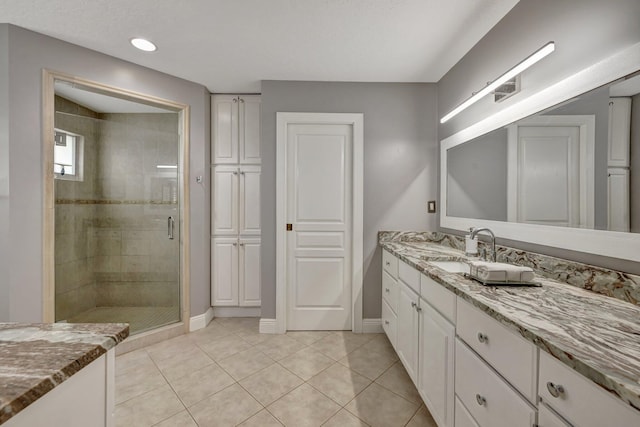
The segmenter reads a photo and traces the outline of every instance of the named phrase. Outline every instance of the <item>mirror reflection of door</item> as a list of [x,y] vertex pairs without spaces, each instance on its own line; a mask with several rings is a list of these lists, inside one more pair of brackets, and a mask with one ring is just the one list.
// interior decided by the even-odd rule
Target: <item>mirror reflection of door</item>
[[594,219],[592,205],[593,201],[594,141],[595,120],[593,116],[567,115],[565,116],[543,116],[519,122],[509,127],[508,148],[508,178],[507,193],[508,221],[570,227],[593,227]]

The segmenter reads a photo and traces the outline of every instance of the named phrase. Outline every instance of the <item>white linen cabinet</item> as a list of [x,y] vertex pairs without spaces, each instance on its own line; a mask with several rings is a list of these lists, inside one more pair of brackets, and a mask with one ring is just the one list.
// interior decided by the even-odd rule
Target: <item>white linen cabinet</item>
[[211,210],[212,214],[211,269],[211,304],[215,307],[261,307],[260,290],[260,246],[261,242],[260,209],[260,177],[261,173],[260,136],[260,95],[213,95],[211,108],[212,122]]

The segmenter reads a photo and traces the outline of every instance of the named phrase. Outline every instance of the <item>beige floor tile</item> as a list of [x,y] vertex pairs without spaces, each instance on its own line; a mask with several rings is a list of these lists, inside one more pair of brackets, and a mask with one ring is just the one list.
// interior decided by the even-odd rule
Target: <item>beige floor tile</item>
[[141,365],[138,369],[132,370],[128,370],[121,373],[119,371],[115,378],[116,389],[115,396],[115,403],[118,404],[167,384],[165,378],[153,363],[150,365]]
[[155,362],[161,361],[167,358],[171,358],[184,352],[186,348],[191,347],[195,345],[186,334],[146,347],[148,353]]
[[404,426],[413,416],[416,412],[419,406],[393,393],[374,383],[366,389],[345,406],[347,410],[373,427],[389,427]]
[[282,424],[265,409],[264,409],[238,426],[242,427],[282,427]]
[[424,404],[407,425],[406,427],[438,427],[435,421]]
[[361,333],[354,333],[350,331],[334,331],[330,333],[341,338],[345,342],[351,343],[356,345],[361,346],[367,343],[381,334],[375,334],[367,333],[369,334]]
[[149,392],[131,399],[121,404],[116,405],[115,412],[116,427],[129,427],[134,426],[139,427],[152,426],[157,423],[170,417],[185,409],[183,405],[173,391],[168,385],[164,385]]
[[301,378],[305,381],[332,365],[334,360],[311,348],[307,347],[279,361],[281,365]]
[[237,381],[238,381],[275,363],[272,359],[260,351],[254,348],[250,348],[227,358],[223,359],[218,362],[219,366],[221,367]]
[[286,335],[278,334],[274,334],[266,340],[257,345],[256,348],[262,351],[274,360],[280,360],[302,349],[306,346],[300,342]]
[[190,372],[184,376],[170,381],[171,385],[184,404],[188,407],[220,391],[234,383],[236,381],[215,363],[198,370]]
[[230,335],[204,343],[198,344],[203,351],[216,361],[221,360],[228,357],[245,350],[251,347],[251,345],[236,335]]
[[116,375],[118,375],[130,371],[135,371],[147,367],[155,365],[145,349],[139,349],[116,357]]
[[368,427],[368,424],[361,420],[356,417],[347,411],[342,408],[338,413],[331,418],[324,424],[322,424],[322,427]]
[[319,340],[329,335],[331,333],[328,331],[288,331],[286,335],[297,340],[298,341],[306,345],[310,345]]
[[383,354],[391,355],[397,357],[395,350],[385,334],[377,334],[374,338],[362,346],[363,348]]
[[241,387],[237,383],[231,386],[189,408],[189,410],[199,426],[214,426],[219,427],[234,426],[250,418],[264,408]]
[[422,404],[422,400],[412,381],[401,362],[398,361],[380,376],[375,382],[380,385],[416,404]]
[[194,345],[192,346],[186,346],[184,352],[176,354],[164,359],[159,360],[156,364],[165,377],[170,380],[178,379],[194,371],[214,363],[212,359],[203,351],[198,346]]
[[219,324],[215,322],[211,322],[207,327],[188,334],[189,339],[198,344],[210,342],[210,341],[228,336],[232,334],[232,331]]
[[341,406],[344,406],[369,385],[371,381],[365,377],[345,367],[338,363],[336,363],[309,380],[309,384],[333,400]]
[[189,413],[185,410],[155,425],[154,427],[198,427],[198,426]]
[[258,330],[239,329],[233,333],[241,338],[249,343],[249,344],[254,345],[258,344],[267,340],[273,335],[269,334],[260,334]]
[[330,418],[340,410],[340,406],[307,384],[304,384],[281,398],[272,404],[267,408],[276,418],[286,426],[304,427],[309,426],[319,426]]
[[301,379],[278,364],[274,364],[269,367],[240,381],[239,384],[244,388],[262,404],[266,406],[283,396],[303,383]]
[[372,380],[374,380],[396,362],[397,358],[394,356],[381,354],[364,348],[359,348],[338,361],[343,365],[363,375]]
[[352,352],[361,346],[356,340],[345,340],[343,336],[333,333],[311,344],[311,347],[329,357],[335,360],[339,360],[348,354]]

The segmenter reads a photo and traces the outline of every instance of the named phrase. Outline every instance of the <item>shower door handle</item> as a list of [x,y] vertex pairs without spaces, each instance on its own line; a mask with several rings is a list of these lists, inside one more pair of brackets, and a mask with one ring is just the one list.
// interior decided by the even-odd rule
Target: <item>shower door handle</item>
[[168,228],[168,238],[171,240],[175,239],[174,238],[174,219],[171,215],[169,218],[168,216],[168,224],[167,222]]

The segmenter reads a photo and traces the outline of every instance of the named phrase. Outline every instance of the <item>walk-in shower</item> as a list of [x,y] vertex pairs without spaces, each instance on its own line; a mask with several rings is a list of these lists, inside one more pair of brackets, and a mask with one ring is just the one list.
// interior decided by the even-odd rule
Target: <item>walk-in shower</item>
[[174,110],[98,93],[68,81],[55,80],[53,160],[54,242],[54,321],[59,322],[90,323],[99,322],[127,322],[134,334],[181,321],[182,277],[181,235],[182,165],[181,114]]

